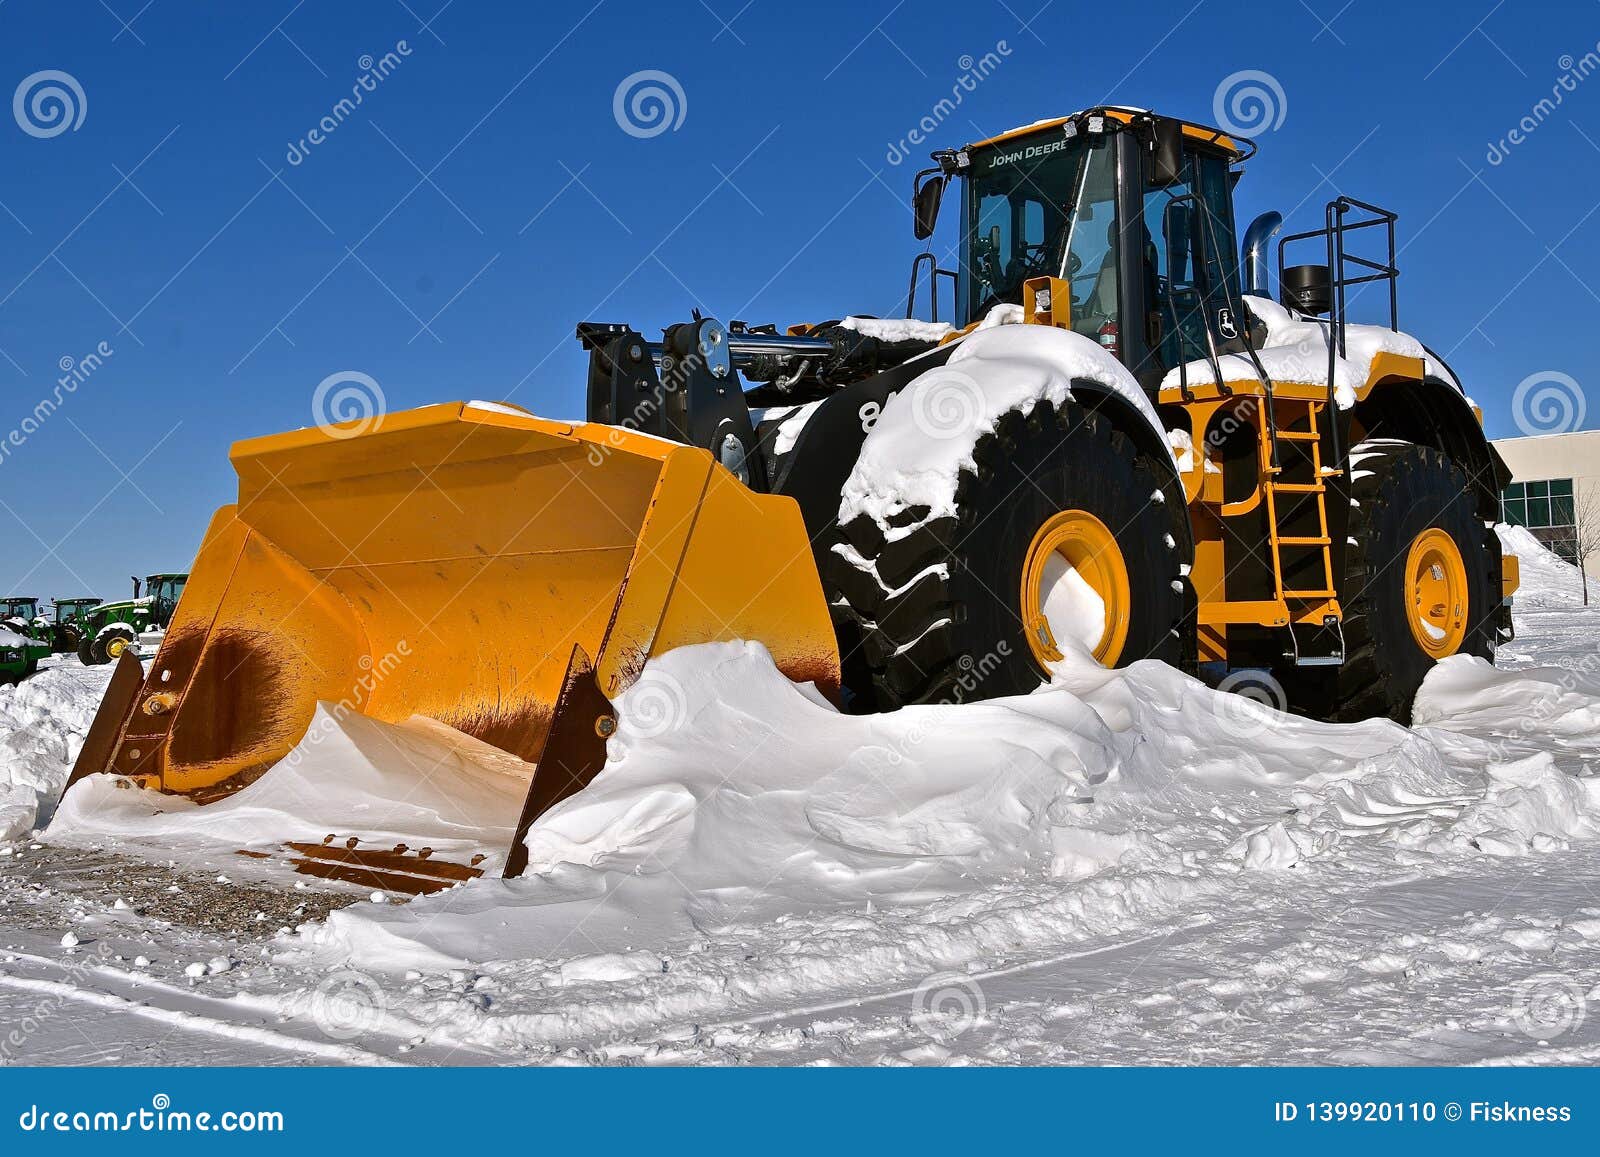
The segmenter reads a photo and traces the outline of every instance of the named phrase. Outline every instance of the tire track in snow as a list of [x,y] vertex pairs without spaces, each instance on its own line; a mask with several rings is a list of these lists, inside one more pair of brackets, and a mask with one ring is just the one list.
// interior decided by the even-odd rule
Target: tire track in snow
[[[1151,943],[1162,943],[1177,935],[1209,926],[1210,920],[1196,920],[1144,936],[997,968],[962,974],[973,983],[1004,978],[1064,963],[1078,961]],[[872,1004],[916,996],[923,988],[925,981],[914,986],[867,994],[835,1001],[709,1024],[703,1027],[705,1032],[749,1027],[850,1009],[862,1009]]]
[[[118,1013],[134,1015],[173,1027],[317,1057],[326,1062],[354,1065],[405,1067],[401,1062],[353,1046],[310,1040],[226,1019],[139,1001],[97,989],[87,989],[72,983],[0,971],[0,987],[41,994]],[[222,1004],[218,999],[185,992],[157,983],[148,983],[156,994],[175,996],[194,1003]],[[47,958],[18,953],[16,958],[51,967],[60,967]],[[94,969],[120,976],[114,970]]]

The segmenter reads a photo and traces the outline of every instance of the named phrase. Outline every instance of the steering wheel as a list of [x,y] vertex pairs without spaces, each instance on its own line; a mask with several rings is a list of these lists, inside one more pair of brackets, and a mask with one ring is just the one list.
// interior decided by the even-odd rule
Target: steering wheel
[[[992,288],[992,293],[983,308],[1016,297],[1026,279],[1050,274],[1050,250],[1046,243],[1028,244],[1007,263],[1002,264],[997,231],[993,228],[988,236],[981,236],[977,239],[975,253],[981,279]],[[1066,276],[1070,279],[1080,271],[1083,263],[1077,253],[1068,253]]]

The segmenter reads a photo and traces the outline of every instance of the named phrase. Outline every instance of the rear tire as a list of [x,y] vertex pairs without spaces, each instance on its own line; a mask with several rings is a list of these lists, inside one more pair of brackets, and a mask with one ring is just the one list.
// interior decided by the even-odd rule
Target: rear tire
[[968,701],[1031,692],[1050,678],[1023,628],[1023,579],[1037,534],[1064,511],[1084,511],[1113,535],[1126,575],[1126,635],[1107,665],[1122,666],[1145,657],[1180,664],[1191,601],[1184,573],[1191,554],[1182,492],[1162,484],[1172,471],[1147,458],[1103,416],[1069,401],[1058,408],[1044,401],[1028,415],[1009,413],[973,449],[977,469],[964,471],[957,487],[955,516],[929,520],[927,508],[910,509],[887,533],[868,515],[851,520],[823,563],[823,578],[840,624],[851,710],[886,710],[913,703]]
[[1406,572],[1414,546],[1428,530],[1443,531],[1459,556],[1461,592],[1466,598],[1459,643],[1433,645],[1492,660],[1496,638],[1495,626],[1501,601],[1499,539],[1480,517],[1470,478],[1449,456],[1434,448],[1392,439],[1373,439],[1354,446],[1350,454],[1352,508],[1341,602],[1344,614],[1345,663],[1334,673],[1287,672],[1286,688],[1292,704],[1307,713],[1342,722],[1384,716],[1409,724],[1415,694],[1438,659],[1418,641],[1440,632],[1438,626],[1412,626],[1419,616],[1417,593]]

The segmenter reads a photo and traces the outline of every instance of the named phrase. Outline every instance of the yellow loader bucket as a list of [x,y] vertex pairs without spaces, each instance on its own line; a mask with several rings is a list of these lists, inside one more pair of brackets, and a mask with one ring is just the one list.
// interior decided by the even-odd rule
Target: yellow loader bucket
[[[685,644],[741,638],[763,642],[786,674],[835,695],[840,677],[836,643],[799,509],[789,498],[753,493],[702,451],[611,426],[560,423],[504,409],[453,403],[383,416],[370,430],[351,423],[238,442],[230,455],[240,480],[238,502],[214,515],[169,630],[146,676],[125,656],[71,778],[108,771],[148,787],[208,802],[250,783],[305,736],[319,700],[393,723],[421,713],[537,765],[517,839],[540,810],[584,784],[602,765],[610,699],[633,682],[648,656]],[[560,747],[560,782],[544,766],[550,745]],[[506,874],[520,870],[520,847],[515,847]]]

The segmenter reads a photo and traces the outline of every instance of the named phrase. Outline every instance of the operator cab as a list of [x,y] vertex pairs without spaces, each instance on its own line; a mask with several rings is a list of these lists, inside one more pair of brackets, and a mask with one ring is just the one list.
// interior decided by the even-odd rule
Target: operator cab
[[935,272],[954,279],[958,327],[980,320],[997,305],[1023,305],[1024,281],[1046,276],[1064,279],[1071,288],[1070,327],[1119,358],[1149,390],[1180,363],[1242,348],[1242,289],[1231,192],[1240,171],[1233,167],[1250,157],[1254,147],[1216,130],[1131,109],[1099,108],[1030,126],[934,156],[940,167],[924,171],[917,186],[918,236],[929,237],[939,195],[928,188],[962,176],[962,237],[958,270]]
[[60,624],[102,603],[102,599],[91,597],[80,598],[58,599],[54,601],[54,623]]
[[37,599],[33,597],[8,597],[0,601],[4,609],[0,614],[0,618],[10,619],[14,618],[31,624],[38,614],[37,605]]
[[152,599],[152,621],[164,625],[169,622],[184,588],[188,574],[158,574],[147,577],[145,586],[146,596]]

